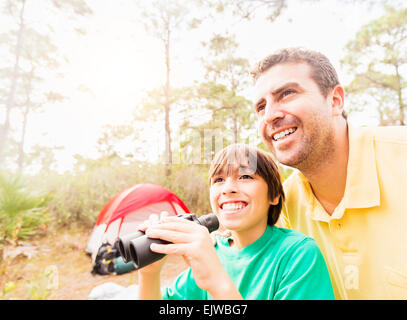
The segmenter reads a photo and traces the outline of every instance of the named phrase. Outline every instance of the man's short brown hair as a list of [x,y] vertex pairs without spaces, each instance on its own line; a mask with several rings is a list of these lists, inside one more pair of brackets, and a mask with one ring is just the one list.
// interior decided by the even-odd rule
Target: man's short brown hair
[[339,82],[337,74],[334,68],[326,56],[318,52],[304,49],[302,48],[284,48],[268,56],[256,64],[255,68],[252,70],[251,74],[255,82],[264,72],[265,72],[273,66],[282,63],[295,63],[306,62],[311,68],[311,77],[318,85],[322,94],[326,97],[330,89],[334,88]]
[[279,195],[279,202],[275,205],[270,205],[268,213],[268,218],[267,223],[272,226],[276,223],[280,215],[285,197],[283,189],[281,176],[278,167],[271,156],[267,153],[260,149],[243,144],[232,144],[218,152],[212,161],[209,171],[209,179],[223,172],[224,172],[228,175],[235,170],[237,166],[244,169],[249,171],[253,174],[257,174],[264,179],[268,187],[268,197],[270,201],[274,200]]
[[[311,78],[315,81],[319,88],[322,95],[326,98],[331,89],[340,84],[336,70],[326,56],[319,52],[306,49],[299,47],[294,48],[288,48],[282,49],[268,56],[256,64],[251,73],[254,83],[265,72],[272,67],[278,64],[287,63],[307,63],[311,69]],[[346,120],[346,115],[344,111],[343,115]]]

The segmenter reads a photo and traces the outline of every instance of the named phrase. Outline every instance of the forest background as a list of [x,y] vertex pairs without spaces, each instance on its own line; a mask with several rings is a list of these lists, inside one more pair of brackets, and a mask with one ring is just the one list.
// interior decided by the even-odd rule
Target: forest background
[[[346,90],[345,106],[350,123],[357,125],[405,125],[407,82],[407,6],[404,1],[392,0],[191,0],[187,1],[167,0],[1,0],[0,5],[0,166],[0,296],[6,298],[16,285],[7,275],[11,261],[5,254],[9,249],[18,247],[21,242],[45,237],[63,230],[92,230],[99,212],[109,199],[121,190],[138,183],[154,183],[165,187],[177,194],[194,213],[201,214],[210,212],[207,175],[209,163],[216,151],[233,142],[242,142],[265,149],[256,131],[256,117],[252,110],[250,68],[261,58],[281,47],[301,46],[320,51],[331,59]],[[280,166],[285,179],[292,169]],[[31,292],[27,298],[39,297]]]

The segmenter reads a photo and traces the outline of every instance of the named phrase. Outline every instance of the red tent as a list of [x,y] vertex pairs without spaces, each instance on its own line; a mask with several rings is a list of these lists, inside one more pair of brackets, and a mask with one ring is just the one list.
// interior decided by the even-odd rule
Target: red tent
[[153,213],[158,214],[162,211],[167,211],[171,215],[176,215],[182,213],[189,213],[190,211],[180,198],[170,191],[160,186],[152,184],[137,184],[120,192],[110,199],[100,212],[87,246],[86,251],[94,257],[102,243],[107,242],[113,244],[118,237],[130,233],[135,232],[138,225],[149,217]]

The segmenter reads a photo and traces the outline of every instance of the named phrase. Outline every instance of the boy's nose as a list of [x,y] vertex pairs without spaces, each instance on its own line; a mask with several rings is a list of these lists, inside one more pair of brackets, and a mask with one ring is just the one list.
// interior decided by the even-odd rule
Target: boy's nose
[[223,188],[222,193],[225,194],[232,193],[236,193],[237,191],[237,184],[235,180],[229,177],[227,177],[225,182],[223,186]]

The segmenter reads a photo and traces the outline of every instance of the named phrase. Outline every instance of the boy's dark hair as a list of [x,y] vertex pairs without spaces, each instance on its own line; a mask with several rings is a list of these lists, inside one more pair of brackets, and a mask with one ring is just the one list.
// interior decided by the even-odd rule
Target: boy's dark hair
[[268,215],[267,223],[272,226],[276,223],[280,215],[285,197],[282,184],[281,176],[279,170],[272,157],[267,153],[260,149],[243,144],[232,144],[218,152],[212,161],[209,171],[209,179],[223,171],[227,174],[229,174],[238,167],[243,168],[253,174],[257,174],[264,179],[268,187],[268,197],[270,201],[279,196],[279,202],[275,205],[270,205]]

